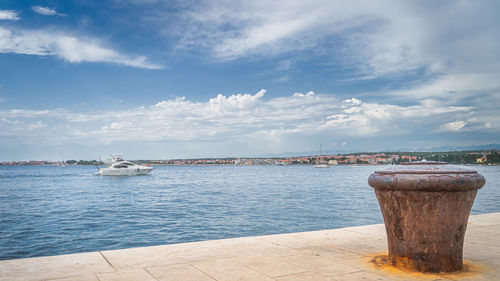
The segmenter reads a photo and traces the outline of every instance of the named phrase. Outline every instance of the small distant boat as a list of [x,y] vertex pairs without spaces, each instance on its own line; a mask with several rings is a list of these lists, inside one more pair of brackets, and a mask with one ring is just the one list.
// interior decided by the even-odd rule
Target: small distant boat
[[103,162],[109,166],[105,168],[99,168],[97,175],[106,176],[127,176],[146,175],[151,172],[154,168],[146,165],[146,166],[142,165],[138,165],[129,161],[124,160],[122,154],[112,154],[110,159]]
[[61,153],[61,162],[58,162],[57,165],[59,167],[63,167],[67,166],[65,161],[64,158],[62,151]]
[[[315,165],[314,164],[314,168],[330,168],[330,166],[326,163],[323,161],[319,161],[319,163]],[[318,156],[319,160],[321,158],[322,154],[322,144],[320,144],[320,154]]]

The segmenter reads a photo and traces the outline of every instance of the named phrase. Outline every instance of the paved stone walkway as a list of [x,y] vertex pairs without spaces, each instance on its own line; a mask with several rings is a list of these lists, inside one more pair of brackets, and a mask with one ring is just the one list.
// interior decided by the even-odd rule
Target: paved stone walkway
[[500,213],[471,216],[465,238],[464,256],[467,269],[457,274],[424,274],[408,272],[383,265],[384,257],[387,251],[384,225],[374,225],[308,232],[218,240],[138,248],[35,258],[0,261],[0,280],[110,281],[115,280],[152,281],[183,280],[210,281],[241,280],[278,281],[301,280],[500,280]]

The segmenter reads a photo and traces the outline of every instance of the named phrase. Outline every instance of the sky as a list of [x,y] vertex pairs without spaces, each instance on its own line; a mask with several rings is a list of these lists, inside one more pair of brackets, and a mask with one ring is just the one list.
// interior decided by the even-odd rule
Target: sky
[[114,0],[105,1],[61,0],[30,1],[2,0],[0,4],[0,161],[25,160],[97,159],[113,153],[124,153],[128,159],[161,159],[215,157],[244,157],[318,151],[321,144],[325,152],[380,151],[500,143],[500,1],[346,1],[316,0],[236,1]]

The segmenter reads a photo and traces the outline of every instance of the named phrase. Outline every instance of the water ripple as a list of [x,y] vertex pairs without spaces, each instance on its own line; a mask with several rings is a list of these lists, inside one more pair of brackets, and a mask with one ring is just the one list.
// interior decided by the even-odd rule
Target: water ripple
[[[341,166],[328,169],[317,169],[307,166],[193,166],[189,167],[157,167],[150,176],[136,177],[95,177],[95,167],[0,167],[0,259],[6,259],[63,254],[226,238],[335,228],[383,222],[376,198],[372,190],[367,184],[367,178],[377,168],[368,166]],[[476,167],[487,178],[487,184],[478,194],[471,214],[500,212],[500,167]]]

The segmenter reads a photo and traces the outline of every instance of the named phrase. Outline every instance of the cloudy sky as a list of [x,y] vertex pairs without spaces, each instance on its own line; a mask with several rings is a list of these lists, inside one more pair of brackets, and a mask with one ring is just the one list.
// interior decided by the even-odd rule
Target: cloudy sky
[[373,151],[500,143],[500,1],[337,1],[325,0],[289,1],[221,1],[125,0],[103,1],[62,0],[32,1],[3,0],[0,4],[0,161],[37,159],[60,160],[62,152],[65,159],[93,159],[120,151],[132,159],[155,159],[201,157],[250,156],[319,150],[320,143],[328,151]]

